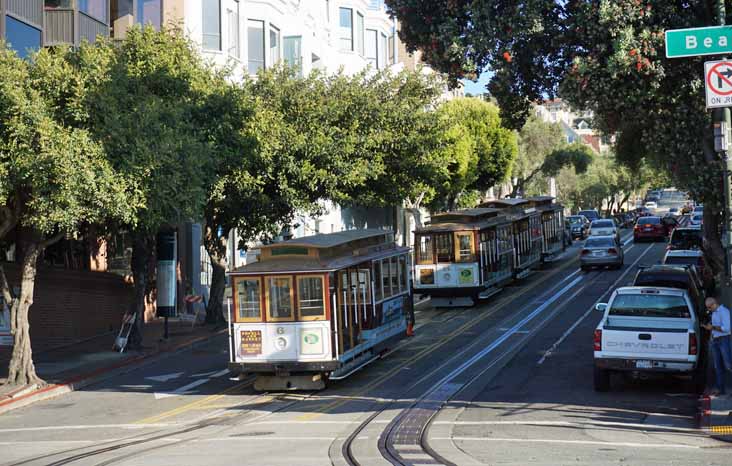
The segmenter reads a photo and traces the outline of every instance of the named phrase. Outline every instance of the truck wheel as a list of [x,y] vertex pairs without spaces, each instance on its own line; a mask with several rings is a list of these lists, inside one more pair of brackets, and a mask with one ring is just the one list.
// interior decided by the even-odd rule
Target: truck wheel
[[609,391],[610,387],[610,373],[608,370],[595,367],[594,370],[594,390],[600,392],[604,392]]

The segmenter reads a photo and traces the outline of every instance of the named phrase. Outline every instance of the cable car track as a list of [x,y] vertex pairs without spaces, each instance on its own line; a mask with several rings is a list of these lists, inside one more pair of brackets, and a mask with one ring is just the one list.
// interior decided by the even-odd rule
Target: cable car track
[[[410,466],[416,463],[455,466],[455,464],[440,455],[430,446],[427,437],[427,432],[432,421],[446,403],[485,374],[489,370],[520,347],[531,337],[557,315],[559,311],[555,310],[544,316],[533,330],[526,334],[495,357],[486,367],[482,368],[457,387],[446,387],[441,400],[439,390],[452,379],[483,357],[482,352],[490,352],[485,349],[475,357],[458,367],[460,371],[449,374],[431,386],[407,407],[401,410],[381,432],[378,442],[378,449],[384,459],[395,465]],[[396,397],[383,403],[353,430],[344,442],[341,448],[342,457],[349,466],[363,465],[355,455],[353,445],[361,433],[380,415],[399,401]],[[585,278],[589,275],[594,275],[570,294],[571,286],[565,287],[564,292],[556,293],[563,302],[567,303],[583,290],[597,282],[602,276],[601,272],[579,275]],[[438,372],[446,365],[459,359],[472,348],[481,343],[486,343],[481,340],[476,340],[465,349],[425,375],[419,380],[424,380]],[[420,459],[406,459],[401,457],[399,446],[410,448],[400,451],[413,457],[423,455]],[[652,244],[641,253],[635,263],[653,249]],[[526,318],[513,327],[521,326]],[[418,384],[416,383],[405,391],[407,392]],[[333,457],[331,463],[336,464]],[[630,269],[626,269],[622,276]]]

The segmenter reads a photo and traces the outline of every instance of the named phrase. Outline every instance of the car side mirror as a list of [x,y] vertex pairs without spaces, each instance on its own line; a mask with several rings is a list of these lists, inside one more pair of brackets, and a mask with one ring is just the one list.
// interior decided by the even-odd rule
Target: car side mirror
[[595,306],[595,310],[601,312],[605,312],[605,311],[607,308],[607,303],[597,303]]

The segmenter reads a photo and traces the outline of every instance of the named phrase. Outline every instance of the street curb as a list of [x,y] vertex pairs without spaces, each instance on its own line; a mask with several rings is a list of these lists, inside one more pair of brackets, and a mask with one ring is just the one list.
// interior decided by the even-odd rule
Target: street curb
[[696,416],[698,424],[698,428],[710,437],[716,440],[732,443],[732,432],[728,433],[718,432],[713,429],[720,428],[727,429],[727,426],[717,426],[713,425],[713,420],[714,414],[711,408],[711,397],[707,392],[698,399],[697,412]]
[[140,355],[112,365],[100,368],[88,373],[72,377],[58,384],[52,384],[26,393],[28,387],[23,387],[7,395],[9,399],[0,401],[0,415],[13,410],[32,404],[36,402],[53,398],[137,369],[205,344],[217,337],[227,333],[229,329],[222,329],[210,335],[197,338],[169,349]]

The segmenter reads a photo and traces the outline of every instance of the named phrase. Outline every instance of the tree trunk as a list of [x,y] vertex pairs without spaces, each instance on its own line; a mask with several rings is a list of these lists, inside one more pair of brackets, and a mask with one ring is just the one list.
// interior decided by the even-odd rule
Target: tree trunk
[[207,227],[204,244],[212,265],[212,273],[209,297],[206,310],[206,323],[213,324],[221,324],[225,322],[223,303],[226,285],[225,281],[228,262],[227,258],[229,230],[225,228],[220,231],[222,235],[218,235],[219,227]]
[[225,280],[227,267],[227,258],[225,254],[221,255],[212,248],[207,248],[212,267],[212,274],[210,291],[206,311],[206,323],[213,324],[221,324],[225,322],[223,303],[226,284]]
[[704,237],[704,252],[706,260],[712,267],[715,274],[720,274],[724,272],[725,257],[725,253],[716,227],[719,223],[719,212],[711,206],[705,206],[703,213],[703,222],[707,227],[702,229]]
[[11,359],[8,370],[7,384],[15,385],[43,384],[43,380],[37,376],[33,361],[29,327],[29,310],[33,303],[34,288],[37,269],[37,261],[42,248],[38,242],[32,242],[26,245],[23,258],[20,294],[14,300],[11,307],[11,332],[14,337],[14,345]]
[[145,311],[145,298],[147,290],[150,258],[152,251],[153,237],[147,234],[142,232],[136,232],[133,237],[133,247],[131,261],[131,266],[134,284],[133,293],[130,312],[135,315],[139,341],[138,343],[142,345]]

